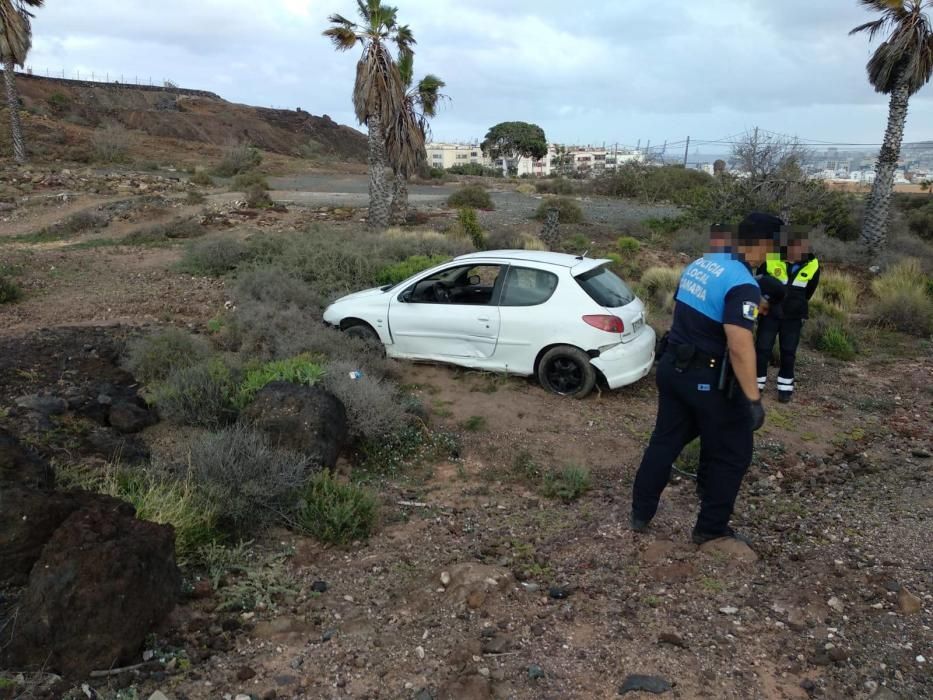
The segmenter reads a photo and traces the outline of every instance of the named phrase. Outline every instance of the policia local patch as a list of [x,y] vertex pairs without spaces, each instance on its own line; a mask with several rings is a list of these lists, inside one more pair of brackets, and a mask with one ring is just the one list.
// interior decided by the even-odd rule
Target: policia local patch
[[742,310],[743,316],[746,320],[754,321],[758,318],[759,305],[749,301],[744,301]]

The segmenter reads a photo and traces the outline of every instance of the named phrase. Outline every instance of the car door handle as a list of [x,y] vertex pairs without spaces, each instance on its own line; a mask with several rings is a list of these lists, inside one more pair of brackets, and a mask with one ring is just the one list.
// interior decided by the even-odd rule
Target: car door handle
[[487,317],[479,317],[477,320],[481,322],[489,322],[490,319]]

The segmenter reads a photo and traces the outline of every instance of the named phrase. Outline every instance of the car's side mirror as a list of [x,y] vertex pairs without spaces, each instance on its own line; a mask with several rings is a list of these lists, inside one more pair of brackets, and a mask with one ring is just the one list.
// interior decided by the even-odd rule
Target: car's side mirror
[[412,299],[413,295],[413,289],[410,288],[402,292],[399,296],[399,300],[404,303],[410,303]]
[[468,278],[468,282],[470,286],[477,286],[481,283],[481,279],[479,275],[472,275]]

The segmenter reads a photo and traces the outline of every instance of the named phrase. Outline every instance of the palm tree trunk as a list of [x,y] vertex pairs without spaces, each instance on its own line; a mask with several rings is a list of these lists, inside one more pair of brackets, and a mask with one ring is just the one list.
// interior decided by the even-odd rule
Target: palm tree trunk
[[385,173],[386,163],[386,156],[383,132],[379,118],[375,116],[371,116],[367,119],[368,135],[369,195],[370,199],[368,219],[368,225],[371,229],[382,230],[388,227],[390,210],[390,194],[387,186]]
[[880,151],[876,168],[876,176],[867,202],[862,233],[862,240],[873,255],[878,253],[885,246],[890,200],[893,189],[894,174],[900,153],[909,100],[909,89],[906,81],[902,81],[893,90],[890,97],[888,121],[883,143]]
[[391,222],[394,224],[405,224],[408,218],[409,206],[408,178],[397,172],[395,176],[394,191],[391,209]]
[[14,63],[12,57],[7,57],[4,62],[4,74],[7,100],[11,118],[11,135],[15,162],[21,164],[26,162],[26,155],[19,113],[19,101],[15,86]]

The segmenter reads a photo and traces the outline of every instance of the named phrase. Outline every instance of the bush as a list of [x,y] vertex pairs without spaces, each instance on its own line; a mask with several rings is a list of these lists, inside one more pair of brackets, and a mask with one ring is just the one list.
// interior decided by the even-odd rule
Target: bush
[[567,195],[574,195],[576,188],[572,182],[564,178],[555,178],[557,179],[539,181],[535,183],[536,192],[544,194]]
[[359,486],[341,483],[330,472],[321,472],[313,477],[302,494],[295,521],[299,529],[328,544],[346,545],[356,541],[366,540],[374,532],[377,516],[377,502],[373,495]]
[[220,162],[214,169],[214,174],[220,177],[231,177],[248,171],[260,165],[262,161],[262,155],[259,150],[244,142],[230,145],[225,149]]
[[283,381],[301,385],[313,386],[319,383],[324,374],[324,370],[322,366],[311,359],[310,355],[302,354],[288,359],[273,361],[248,369],[242,382],[237,392],[236,403],[238,407],[243,408],[253,400],[258,392],[267,385],[276,381]]
[[194,440],[190,446],[189,475],[194,482],[204,488],[218,507],[218,521],[224,528],[238,535],[246,535],[272,522],[281,520],[294,509],[295,496],[304,483],[312,463],[305,456],[293,451],[270,446],[262,435],[244,426],[235,425],[217,432],[205,434]]
[[622,253],[632,254],[632,255],[636,254],[640,251],[641,245],[638,240],[629,236],[622,236],[617,241],[617,249]]
[[220,276],[235,269],[239,263],[243,261],[247,254],[247,246],[239,240],[225,236],[217,236],[194,242],[188,245],[178,265],[178,269],[189,274],[203,276]]
[[131,503],[136,508],[136,515],[140,519],[173,526],[175,533],[175,550],[180,564],[184,564],[195,555],[197,550],[219,539],[220,535],[217,529],[217,506],[189,480],[178,480],[156,469],[127,469],[114,465],[108,465],[104,471],[82,472],[72,469],[58,469],[56,475],[59,484],[67,488],[80,488],[108,495]]
[[856,279],[848,273],[823,270],[820,275],[819,284],[811,302],[816,301],[825,305],[831,306],[843,312],[848,313],[854,310],[858,299],[858,285]]
[[199,205],[203,204],[206,200],[205,196],[199,192],[195,190],[190,190],[186,193],[185,204],[188,205]]
[[104,215],[87,211],[83,211],[74,214],[57,223],[47,226],[32,234],[24,234],[13,237],[13,240],[32,243],[39,243],[66,240],[91,230],[104,228],[109,225],[109,219]]
[[129,150],[132,144],[132,138],[129,131],[120,125],[111,125],[95,130],[91,137],[91,142],[96,160],[105,163],[122,163],[128,161]]
[[854,358],[856,354],[856,346],[855,341],[845,321],[831,316],[822,316],[810,319],[804,327],[804,334],[808,345],[823,353],[841,360],[848,361]]
[[350,373],[361,369],[356,363],[345,361],[336,361],[327,365],[326,372],[323,382],[324,387],[340,399],[346,409],[351,434],[355,437],[373,441],[379,441],[398,433],[407,425],[409,417],[399,399],[399,389],[394,383],[366,373],[359,379],[351,379]]
[[431,257],[420,255],[416,255],[384,268],[378,273],[376,281],[381,285],[393,285],[403,281],[418,273],[450,260],[445,256],[435,256]]
[[651,307],[668,313],[672,312],[674,304],[674,297],[678,288],[681,275],[683,271],[682,268],[651,267],[642,274],[638,287],[639,296]]
[[175,240],[195,238],[204,235],[205,229],[193,218],[183,218],[179,217],[169,222],[154,225],[140,229],[123,237],[122,242],[128,245],[159,245]]
[[477,163],[457,164],[445,170],[450,174],[465,176],[492,177],[502,178],[502,171],[497,168],[488,167]]
[[926,241],[933,242],[933,201],[929,201],[924,207],[913,210],[907,216],[908,228],[913,234]]
[[559,223],[564,224],[577,224],[584,223],[585,219],[582,210],[579,205],[575,200],[565,197],[546,197],[539,205],[534,218],[541,221],[545,221],[548,210],[554,208],[558,210]]
[[917,260],[908,259],[894,266],[873,281],[872,288],[877,298],[870,308],[870,317],[875,324],[907,333],[923,336],[933,333],[933,299],[928,292],[928,280]]
[[306,283],[277,266],[267,266],[248,269],[238,274],[233,290],[234,298],[240,303],[254,301],[275,304],[283,306],[294,305],[302,309],[318,309],[322,307],[322,300]]
[[0,304],[12,303],[18,301],[22,296],[22,289],[13,281],[4,276],[0,276]]
[[245,200],[247,207],[255,209],[260,208],[267,208],[272,207],[274,203],[267,190],[258,184],[253,184],[248,187],[245,192]]
[[484,233],[478,221],[475,209],[468,207],[463,207],[458,210],[457,231],[458,236],[469,239],[476,250],[482,250],[486,248],[488,242]]
[[247,172],[236,175],[233,180],[231,188],[234,191],[240,191],[245,192],[250,188],[254,186],[266,190],[270,189],[268,182],[265,176],[256,172]]
[[549,472],[545,474],[542,486],[542,493],[549,498],[558,498],[565,502],[572,502],[587,492],[590,487],[590,473],[586,468],[575,466],[568,466],[558,472]]
[[230,424],[236,417],[237,382],[230,368],[220,358],[212,358],[189,366],[178,367],[169,374],[165,381],[157,385],[153,391],[152,398],[162,417],[174,423],[215,428]]
[[692,258],[698,258],[702,256],[708,248],[709,242],[709,234],[703,231],[694,229],[680,229],[670,237],[669,242],[670,247],[673,252],[682,253]]
[[448,198],[447,203],[449,207],[454,208],[469,207],[477,209],[490,210],[494,209],[494,205],[490,196],[486,189],[479,185],[468,185],[451,194]]
[[536,190],[535,186],[528,183],[522,183],[516,187],[516,191],[521,194],[530,195],[536,194]]
[[189,183],[199,186],[212,187],[214,184],[213,180],[206,170],[198,170],[189,177]]
[[210,353],[209,343],[203,338],[175,328],[170,327],[163,330],[131,340],[128,344],[124,365],[137,381],[149,386],[165,380],[173,370],[193,365],[207,359]]
[[60,91],[56,91],[48,95],[47,102],[54,111],[60,113],[70,106],[71,101],[69,97]]

